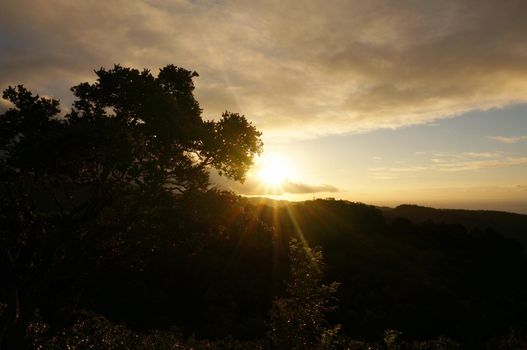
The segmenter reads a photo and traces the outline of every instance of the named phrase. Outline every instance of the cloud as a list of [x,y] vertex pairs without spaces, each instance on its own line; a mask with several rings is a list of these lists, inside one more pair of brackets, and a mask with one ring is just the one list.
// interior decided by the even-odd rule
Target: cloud
[[508,144],[512,144],[519,143],[519,142],[527,140],[527,136],[490,136],[487,138],[503,143]]
[[287,193],[294,194],[305,194],[327,192],[340,192],[336,187],[329,185],[313,185],[302,183],[286,181],[277,192],[281,192],[279,194]]
[[330,185],[315,185],[287,180],[276,186],[268,186],[254,178],[250,177],[243,183],[236,182],[213,174],[212,177],[212,181],[219,188],[232,191],[242,195],[272,195],[295,194],[331,193],[339,192],[339,189]]
[[515,166],[523,166],[527,165],[527,157],[505,157],[507,158],[499,159],[479,160],[463,161],[448,163],[436,167],[434,168],[440,171],[461,171],[474,170],[487,169],[508,167]]
[[465,152],[456,154],[440,153],[434,154],[435,158],[430,158],[428,162],[423,164],[391,167],[377,167],[369,169],[370,176],[375,179],[384,180],[390,180],[398,177],[405,173],[411,173],[431,171],[438,172],[453,172],[472,171],[486,169],[493,169],[527,165],[527,157],[521,156],[508,155],[501,152]]
[[21,82],[42,94],[58,97],[67,105],[71,102],[69,87],[81,81],[94,80],[93,69],[118,63],[154,69],[172,63],[200,72],[196,93],[207,117],[217,116],[226,109],[244,113],[269,138],[312,137],[329,134],[368,131],[379,128],[395,128],[454,116],[472,110],[484,110],[527,101],[527,22],[524,17],[527,7],[526,1],[468,0],[448,2],[410,1],[387,2],[382,0],[362,1],[337,0],[329,2],[320,0],[290,1],[274,0],[259,2],[245,0],[207,1],[116,0],[103,2],[60,0],[35,0],[30,2],[6,0],[0,6],[0,87]]
[[9,102],[1,98],[0,99],[0,113],[2,113],[9,109],[11,106]]

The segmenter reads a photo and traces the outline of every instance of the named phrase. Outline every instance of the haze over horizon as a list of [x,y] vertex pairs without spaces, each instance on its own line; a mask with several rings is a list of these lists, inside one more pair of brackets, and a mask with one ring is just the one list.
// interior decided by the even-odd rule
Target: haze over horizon
[[[527,3],[523,1],[450,1],[444,2],[324,1],[173,1],[141,0],[99,2],[56,0],[17,1],[7,0],[0,5],[0,88],[22,83],[34,92],[62,100],[62,110],[67,110],[72,100],[69,88],[83,81],[93,81],[93,70],[102,67],[110,68],[115,64],[151,69],[155,75],[158,68],[171,64],[197,71],[196,94],[206,119],[217,118],[225,110],[244,114],[263,134],[265,151],[243,185],[214,178],[220,185],[246,195],[260,195],[295,200],[330,197],[381,205],[409,203],[446,208],[491,209],[527,213],[527,22],[525,18]],[[7,108],[7,103],[0,99],[0,108]]]

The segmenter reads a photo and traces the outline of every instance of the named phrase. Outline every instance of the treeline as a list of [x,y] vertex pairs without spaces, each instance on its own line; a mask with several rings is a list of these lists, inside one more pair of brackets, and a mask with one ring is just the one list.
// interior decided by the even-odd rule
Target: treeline
[[[469,231],[458,225],[426,224],[416,225],[402,219],[388,225],[376,208],[362,204],[331,200],[320,200],[277,206],[258,205],[249,200],[224,193],[208,192],[178,201],[166,208],[164,201],[151,201],[152,209],[156,214],[147,225],[138,217],[139,222],[127,221],[127,225],[139,225],[142,229],[97,245],[87,250],[85,244],[70,245],[66,262],[50,270],[33,297],[35,308],[29,327],[38,319],[45,324],[43,338],[64,341],[59,335],[70,336],[78,331],[81,338],[106,330],[104,336],[155,342],[176,340],[181,344],[218,348],[235,346],[269,346],[270,314],[275,299],[289,297],[285,285],[292,280],[288,244],[292,237],[310,246],[319,246],[324,254],[323,284],[339,281],[340,285],[327,300],[332,304],[319,326],[340,325],[338,335],[354,346],[383,346],[387,337],[410,348],[416,344],[434,344],[430,340],[437,339],[464,349],[514,349],[506,343],[523,341],[522,333],[526,328],[527,297],[526,261],[520,245],[492,231]],[[305,307],[303,300],[297,311],[290,312],[295,318]]]
[[387,223],[379,209],[362,204],[331,200],[315,200],[278,207],[263,206],[260,210],[260,217],[267,222],[275,222],[280,235],[301,234],[310,244],[321,246],[328,266],[328,279],[342,282],[338,295],[340,307],[333,317],[342,325],[345,332],[363,339],[376,339],[386,329],[397,329],[410,339],[428,339],[444,335],[476,348],[491,337],[505,333],[511,328],[525,328],[526,314],[526,262],[521,245],[492,230],[469,230],[459,225],[425,223],[413,224],[404,218]]
[[462,225],[469,229],[481,228],[493,228],[506,237],[514,239],[526,246],[527,246],[527,236],[524,231],[527,226],[527,215],[506,212],[485,210],[438,209],[414,205],[400,205],[395,208],[379,208],[389,221],[400,218],[405,218],[415,223],[431,222],[440,223],[457,224]]

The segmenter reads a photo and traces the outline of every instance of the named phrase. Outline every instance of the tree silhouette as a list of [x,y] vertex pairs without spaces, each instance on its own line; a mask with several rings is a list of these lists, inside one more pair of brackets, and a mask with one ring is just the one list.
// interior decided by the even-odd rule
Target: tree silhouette
[[317,249],[311,249],[295,239],[291,239],[289,247],[289,254],[291,270],[291,276],[286,285],[287,297],[275,300],[270,315],[270,330],[268,335],[275,348],[295,350],[308,349],[334,349],[333,344],[341,325],[330,327],[325,318],[326,312],[331,311],[334,307],[331,303],[335,301],[334,295],[340,283],[334,282],[328,285],[322,284],[324,265],[321,251]]
[[117,65],[113,69],[96,71],[97,79],[94,84],[82,83],[71,89],[76,97],[71,112],[61,115],[58,101],[34,95],[21,85],[6,89],[2,97],[15,105],[0,116],[0,205],[1,285],[0,300],[6,301],[0,331],[0,344],[5,348],[22,348],[25,330],[51,280],[64,281],[64,296],[60,317],[65,320],[77,303],[87,276],[98,266],[102,250],[114,252],[125,243],[124,237],[130,232],[136,232],[147,227],[154,231],[160,208],[175,209],[173,202],[209,188],[209,170],[215,168],[221,174],[241,182],[255,155],[262,151],[261,134],[241,114],[226,112],[216,121],[203,120],[198,102],[193,95],[193,79],[199,74],[171,65],[162,68],[156,78],[146,69],[141,71]]
[[110,168],[109,175],[113,171],[131,181],[141,185],[164,185],[181,192],[193,189],[203,189],[208,183],[208,170],[211,166],[216,168],[222,173],[236,180],[243,180],[245,172],[251,164],[253,156],[262,150],[260,134],[244,117],[234,113],[225,112],[219,121],[204,121],[201,116],[201,110],[193,95],[193,79],[198,74],[172,65],[167,66],[160,70],[158,77],[153,77],[148,70],[141,71],[117,66],[108,71],[102,69],[96,72],[98,79],[94,84],[83,83],[71,89],[78,99],[74,102],[74,109],[69,115],[70,124],[80,123],[85,128],[85,124],[103,124],[98,131],[108,124],[120,130],[122,135],[115,135],[115,129],[109,135],[100,135],[112,144],[117,136],[121,136],[120,144],[116,145],[121,154],[113,152],[117,157],[111,157],[113,145],[101,144],[109,148],[98,151],[105,157]]

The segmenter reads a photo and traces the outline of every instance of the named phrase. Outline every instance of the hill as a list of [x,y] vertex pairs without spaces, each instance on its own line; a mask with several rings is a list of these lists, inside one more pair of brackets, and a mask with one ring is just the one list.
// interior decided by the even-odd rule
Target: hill
[[359,338],[373,340],[387,328],[398,329],[412,339],[430,339],[444,334],[459,341],[467,348],[481,348],[481,342],[488,340],[488,335],[506,332],[508,328],[520,325],[526,305],[522,299],[527,293],[525,274],[527,264],[519,243],[498,233],[498,229],[513,227],[513,223],[504,220],[502,226],[495,224],[496,229],[481,226],[480,221],[468,228],[463,225],[436,220],[413,223],[409,220],[387,219],[382,211],[371,205],[338,200],[316,200],[300,202],[278,203],[248,199],[249,205],[264,223],[272,227],[282,247],[289,237],[300,237],[311,245],[321,247],[327,263],[328,282],[334,280],[342,283],[337,296],[340,307],[333,317],[343,326],[343,331]]
[[447,209],[438,209],[414,205],[403,204],[395,208],[379,207],[386,219],[390,222],[399,218],[407,219],[414,223],[420,223],[429,222],[462,225],[469,229],[485,229],[490,228],[499,232],[506,237],[514,239],[521,243],[525,247],[527,247],[527,215],[499,211],[477,210]]

